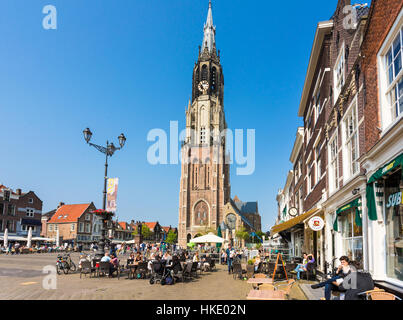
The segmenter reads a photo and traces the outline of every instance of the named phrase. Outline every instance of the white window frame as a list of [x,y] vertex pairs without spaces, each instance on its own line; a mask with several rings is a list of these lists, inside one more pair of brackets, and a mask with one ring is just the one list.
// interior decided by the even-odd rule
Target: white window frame
[[27,208],[26,211],[26,216],[29,217],[34,217],[35,213],[35,210],[30,208]]
[[[358,162],[359,156],[359,145],[358,108],[358,104],[357,97],[356,95],[347,110],[342,120],[342,140],[343,160],[342,158],[343,166],[343,174],[344,184],[359,174],[360,167]],[[354,136],[355,136],[355,150],[356,158],[352,160],[352,147],[351,143]],[[351,120],[354,125],[354,129],[352,133],[348,136],[347,132],[347,128],[350,122]]]
[[[335,192],[339,189],[339,160],[338,139],[338,129],[336,129],[336,131],[334,135],[330,140],[328,146],[328,151],[329,173],[329,194],[331,194]],[[333,157],[332,146],[333,143],[335,143],[335,147],[336,149],[335,153],[335,157]]]
[[91,224],[89,223],[85,223],[85,233],[91,233]]
[[75,231],[75,225],[73,222],[71,225],[70,231]]
[[79,222],[79,228],[78,232],[84,232],[84,223],[83,222]]
[[[346,64],[345,55],[345,43],[343,42],[342,46],[335,64],[333,71],[334,77],[333,75],[334,83],[334,100],[333,104],[337,104],[336,103],[343,87],[345,83],[345,71],[346,67],[345,62]],[[342,78],[338,78],[339,72],[340,70]],[[342,64],[340,63],[343,62]]]
[[31,205],[34,201],[33,200],[33,199],[34,198],[29,198],[28,201]]
[[389,85],[388,82],[387,55],[392,46],[395,39],[400,33],[401,43],[400,54],[403,62],[403,14],[403,10],[401,10],[399,15],[394,23],[379,52],[377,58],[378,62],[379,94],[380,98],[381,120],[383,135],[397,122],[403,117],[403,110],[397,116],[395,113],[394,106],[392,106],[389,99],[389,95],[400,81],[403,79],[403,67],[400,71],[399,74],[395,75],[393,82]]
[[85,216],[85,220],[87,221],[91,221],[91,216],[88,212]]
[[57,231],[58,229],[58,224],[55,224],[54,227],[54,231]]
[[49,232],[53,232],[53,224],[49,224],[48,226],[48,230]]

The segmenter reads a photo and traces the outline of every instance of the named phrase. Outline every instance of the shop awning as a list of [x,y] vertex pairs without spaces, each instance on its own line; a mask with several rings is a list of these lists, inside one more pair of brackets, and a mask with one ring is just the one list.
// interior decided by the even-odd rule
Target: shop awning
[[320,210],[317,208],[315,208],[301,215],[282,223],[275,226],[271,228],[271,234],[279,233],[292,227],[298,224],[303,222],[306,219],[318,212]]
[[336,218],[333,227],[334,231],[338,232],[338,217],[344,212],[350,209],[355,208],[356,213],[355,216],[355,222],[357,226],[362,226],[361,209],[361,198],[357,198],[349,203],[337,209],[336,214]]
[[392,161],[387,164],[374,173],[370,178],[367,183],[366,192],[366,198],[367,202],[368,214],[369,219],[374,221],[377,220],[376,203],[374,191],[374,182],[380,179],[387,174],[393,170],[400,166],[403,167],[403,153],[396,158]]

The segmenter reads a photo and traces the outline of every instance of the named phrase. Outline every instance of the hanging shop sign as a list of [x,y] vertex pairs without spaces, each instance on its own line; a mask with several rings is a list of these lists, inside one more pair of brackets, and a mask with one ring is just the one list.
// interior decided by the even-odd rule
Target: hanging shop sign
[[308,223],[309,227],[314,231],[319,231],[323,229],[325,224],[324,220],[320,217],[316,216],[312,218],[311,218]]

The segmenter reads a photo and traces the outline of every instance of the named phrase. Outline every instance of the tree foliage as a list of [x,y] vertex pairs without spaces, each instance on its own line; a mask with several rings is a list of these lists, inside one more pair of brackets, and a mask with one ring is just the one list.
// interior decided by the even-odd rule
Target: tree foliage
[[166,240],[167,243],[172,244],[176,243],[177,241],[177,234],[172,230],[171,229],[168,233]]
[[246,230],[245,227],[242,227],[236,231],[235,236],[236,238],[244,240],[246,242],[248,241],[250,237],[249,238],[249,234]]
[[[152,233],[152,232],[148,226],[144,224],[142,224],[142,231],[141,231],[143,238],[147,238],[151,237]],[[133,233],[131,234],[136,235],[138,234],[137,227],[133,232]]]

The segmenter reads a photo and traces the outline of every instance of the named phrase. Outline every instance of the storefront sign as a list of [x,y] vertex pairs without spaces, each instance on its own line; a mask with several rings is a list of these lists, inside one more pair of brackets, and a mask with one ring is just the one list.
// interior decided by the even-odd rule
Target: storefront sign
[[389,196],[388,200],[388,204],[387,202],[386,206],[388,208],[396,206],[399,206],[402,202],[402,192],[398,192],[398,193],[393,194]]
[[323,229],[324,225],[325,224],[323,219],[320,217],[316,217],[318,216],[311,218],[308,223],[310,228],[314,231],[319,231]]

